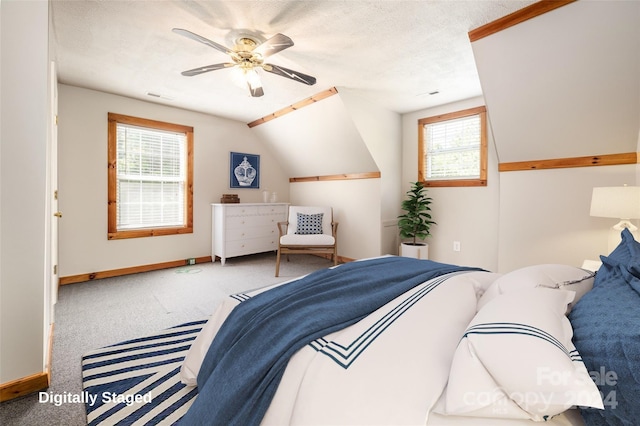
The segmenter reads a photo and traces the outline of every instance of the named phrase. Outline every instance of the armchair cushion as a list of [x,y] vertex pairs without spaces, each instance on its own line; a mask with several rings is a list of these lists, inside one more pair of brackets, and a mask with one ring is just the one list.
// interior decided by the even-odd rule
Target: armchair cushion
[[318,234],[323,234],[322,222],[323,218],[323,213],[309,214],[304,214],[297,211],[297,226],[295,234],[301,235]]
[[302,246],[329,246],[335,244],[335,239],[333,236],[324,234],[310,234],[306,235],[292,234],[283,235],[280,239],[280,244],[286,246],[293,246],[297,245]]

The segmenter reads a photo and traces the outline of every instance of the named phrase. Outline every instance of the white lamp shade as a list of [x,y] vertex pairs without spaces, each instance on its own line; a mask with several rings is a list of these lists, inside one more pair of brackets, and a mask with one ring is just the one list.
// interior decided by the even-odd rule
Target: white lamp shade
[[593,188],[590,213],[591,216],[624,219],[640,219],[640,187],[636,186],[622,186],[620,187],[599,187]]

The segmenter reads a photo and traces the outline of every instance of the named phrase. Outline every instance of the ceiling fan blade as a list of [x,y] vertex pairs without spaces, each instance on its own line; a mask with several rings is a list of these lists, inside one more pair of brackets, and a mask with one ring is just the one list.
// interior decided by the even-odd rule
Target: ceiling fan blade
[[314,77],[276,65],[270,64],[265,64],[261,67],[266,71],[278,75],[309,85],[314,85],[316,82],[316,78]]
[[259,54],[264,58],[272,55],[290,47],[294,45],[294,43],[288,36],[278,33],[261,44],[252,51]]
[[183,76],[193,76],[208,72],[226,68],[232,67],[236,65],[235,63],[220,63],[218,64],[214,64],[193,69],[185,71],[181,73]]
[[235,52],[228,48],[201,36],[184,29],[178,28],[173,28],[172,30],[173,32],[181,35],[209,46],[213,48],[229,55],[233,55]]

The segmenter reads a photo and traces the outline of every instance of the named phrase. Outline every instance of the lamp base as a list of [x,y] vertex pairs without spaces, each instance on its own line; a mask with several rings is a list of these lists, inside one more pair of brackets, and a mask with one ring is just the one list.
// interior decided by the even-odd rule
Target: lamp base
[[609,232],[608,245],[609,253],[613,251],[621,242],[621,233],[624,229],[628,229],[631,233],[636,241],[640,240],[639,239],[638,227],[632,224],[629,220],[623,219],[611,228]]

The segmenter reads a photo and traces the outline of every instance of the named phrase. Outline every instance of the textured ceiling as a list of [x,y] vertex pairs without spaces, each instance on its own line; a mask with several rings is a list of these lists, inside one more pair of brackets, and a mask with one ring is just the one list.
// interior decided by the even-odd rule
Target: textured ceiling
[[[82,1],[52,0],[51,4],[52,18],[52,50],[61,83],[83,87],[249,122],[331,87],[346,87],[391,110],[404,113],[480,95],[481,89],[467,32],[532,3],[528,0],[368,1]],[[268,58],[267,62],[293,69],[317,77],[317,84],[309,86],[260,70],[265,96],[258,98],[249,97],[247,90],[232,82],[233,69],[218,70],[192,77],[181,76],[182,71],[202,66],[229,61],[226,55],[208,46],[173,33],[173,27],[184,28],[223,45],[232,47],[239,36],[246,34],[263,41],[277,33],[287,34],[296,45]]]

